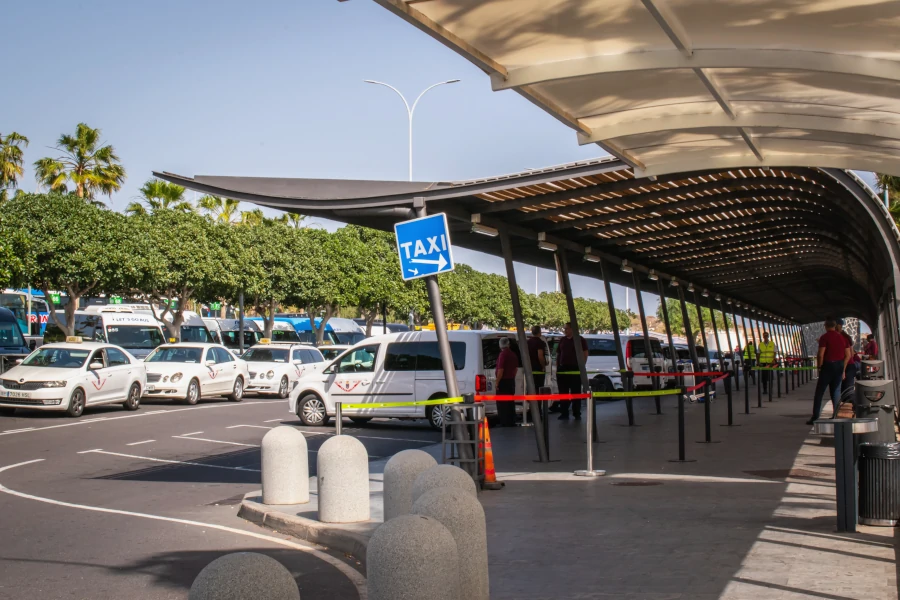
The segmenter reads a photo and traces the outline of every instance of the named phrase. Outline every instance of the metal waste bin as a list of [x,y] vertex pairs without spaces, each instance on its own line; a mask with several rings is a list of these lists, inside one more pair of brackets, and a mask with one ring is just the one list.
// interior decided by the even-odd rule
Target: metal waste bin
[[894,430],[894,407],[895,403],[892,380],[858,380],[855,385],[856,393],[854,400],[854,413],[857,418],[875,418],[878,422],[878,431],[861,435],[859,441],[861,443],[897,442]]
[[887,443],[863,444],[859,446],[858,472],[859,497],[859,522],[866,525],[885,526],[896,526],[900,520],[900,443]]
[[860,379],[867,380],[877,380],[885,378],[885,368],[883,360],[862,360],[861,362]]

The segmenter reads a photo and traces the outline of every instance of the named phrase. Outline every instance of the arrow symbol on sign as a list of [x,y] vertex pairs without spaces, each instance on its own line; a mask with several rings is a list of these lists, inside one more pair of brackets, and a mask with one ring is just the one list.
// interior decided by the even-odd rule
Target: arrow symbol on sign
[[444,268],[448,263],[441,253],[437,260],[419,259],[411,259],[410,262],[413,263],[424,264],[437,265],[439,271],[444,269]]
[[408,269],[408,271],[414,275],[418,275],[418,270],[416,269]]

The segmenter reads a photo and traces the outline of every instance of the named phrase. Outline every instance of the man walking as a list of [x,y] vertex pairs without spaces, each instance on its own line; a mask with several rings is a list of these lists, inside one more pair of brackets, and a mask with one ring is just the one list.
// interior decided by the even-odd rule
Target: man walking
[[841,386],[846,366],[850,362],[851,352],[843,337],[836,329],[837,325],[834,319],[829,318],[825,322],[826,333],[819,338],[817,361],[819,376],[815,392],[812,417],[806,424],[812,425],[820,416],[822,402],[826,387],[830,387],[831,400],[834,410],[834,416],[836,417],[840,400]]
[[866,360],[878,360],[878,345],[873,334],[869,334],[867,337],[867,343],[863,350],[864,355]]
[[[769,331],[764,331],[762,335],[763,338],[759,346],[759,367],[766,368],[777,367],[776,358],[776,350],[774,342],[770,340]],[[769,385],[772,380],[773,371],[759,371],[763,394],[767,394]]]
[[845,374],[841,387],[843,391],[854,386],[856,377],[859,370],[860,360],[859,356],[853,350],[854,343],[852,337],[843,330],[844,319],[836,319],[837,326],[836,330],[840,333],[851,352],[851,361],[846,365]]
[[[557,366],[557,381],[560,394],[582,394],[581,380],[576,351],[573,328],[571,323],[566,323],[564,330],[564,337],[560,339],[556,360]],[[581,420],[581,401],[559,401],[560,415],[558,420],[568,420],[570,404],[575,420]],[[585,363],[588,356],[588,350],[586,341],[580,337],[581,343],[581,352],[583,352]]]
[[[498,395],[515,395],[516,391],[515,383],[519,360],[515,353],[510,349],[510,338],[503,337],[498,340],[501,351],[496,362],[496,390]],[[497,409],[500,427],[514,427],[516,412],[514,401],[497,401]]]
[[546,378],[546,368],[549,363],[549,349],[547,344],[541,336],[542,332],[541,327],[536,325],[532,327],[531,331],[532,335],[527,339],[527,347],[530,359],[533,375],[533,379],[536,393],[540,388],[545,386]]

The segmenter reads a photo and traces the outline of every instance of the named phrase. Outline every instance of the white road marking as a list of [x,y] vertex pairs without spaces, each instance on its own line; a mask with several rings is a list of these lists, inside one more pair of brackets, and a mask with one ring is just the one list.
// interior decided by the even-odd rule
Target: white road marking
[[[239,425],[229,426],[225,428],[227,429],[242,428],[258,428],[263,429],[270,430],[273,428],[271,427],[255,425],[245,425],[241,424],[243,425]],[[191,435],[189,434],[184,434],[187,435]]]
[[145,440],[143,441],[126,444],[128,446],[132,446],[141,445],[143,444],[155,442],[156,440],[151,439],[149,440]]
[[264,421],[264,423],[268,423],[275,422],[283,421],[285,419],[279,418],[277,419],[275,419]]
[[92,453],[103,450],[101,449],[91,449],[93,450],[89,450],[77,452],[77,454],[83,454]]
[[[65,502],[15,491],[0,484],[0,492],[25,499],[36,501],[58,506],[130,517],[142,518],[216,530],[239,535],[250,537],[308,553],[331,565],[349,579],[356,588],[360,600],[368,600],[366,579],[357,571],[338,559],[317,549],[280,538],[251,531],[247,531],[216,524],[149,514]],[[43,461],[45,459],[36,459],[7,466],[0,468],[0,472]]]
[[223,444],[247,447],[260,447],[259,445],[217,440],[202,438],[179,436],[172,436],[173,438],[178,439],[183,439],[187,440],[200,441]]
[[189,436],[202,434],[204,432],[202,431],[197,431],[188,433],[182,434],[179,435],[185,436]]
[[17,434],[29,432],[38,432],[51,429],[84,425],[98,421],[102,421],[106,423],[122,419],[130,419],[150,416],[165,415],[187,411],[213,409],[236,408],[271,403],[275,401],[245,401],[240,403],[233,403],[209,405],[158,411],[148,412],[142,412],[114,417],[105,417],[101,419],[80,420],[67,423],[60,424],[37,428],[30,428],[0,432],[0,436]]
[[171,460],[149,457],[112,452],[97,449],[83,453],[92,453],[109,455],[163,463],[205,467],[240,471],[259,472],[261,470],[243,467],[233,467],[210,464],[188,461]]

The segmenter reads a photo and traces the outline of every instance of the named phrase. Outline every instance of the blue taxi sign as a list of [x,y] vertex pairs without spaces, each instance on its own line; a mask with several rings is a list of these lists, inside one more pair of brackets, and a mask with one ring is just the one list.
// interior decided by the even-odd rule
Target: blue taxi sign
[[446,272],[452,271],[454,266],[448,226],[445,213],[440,213],[395,224],[395,233],[400,261],[402,278],[406,281]]

